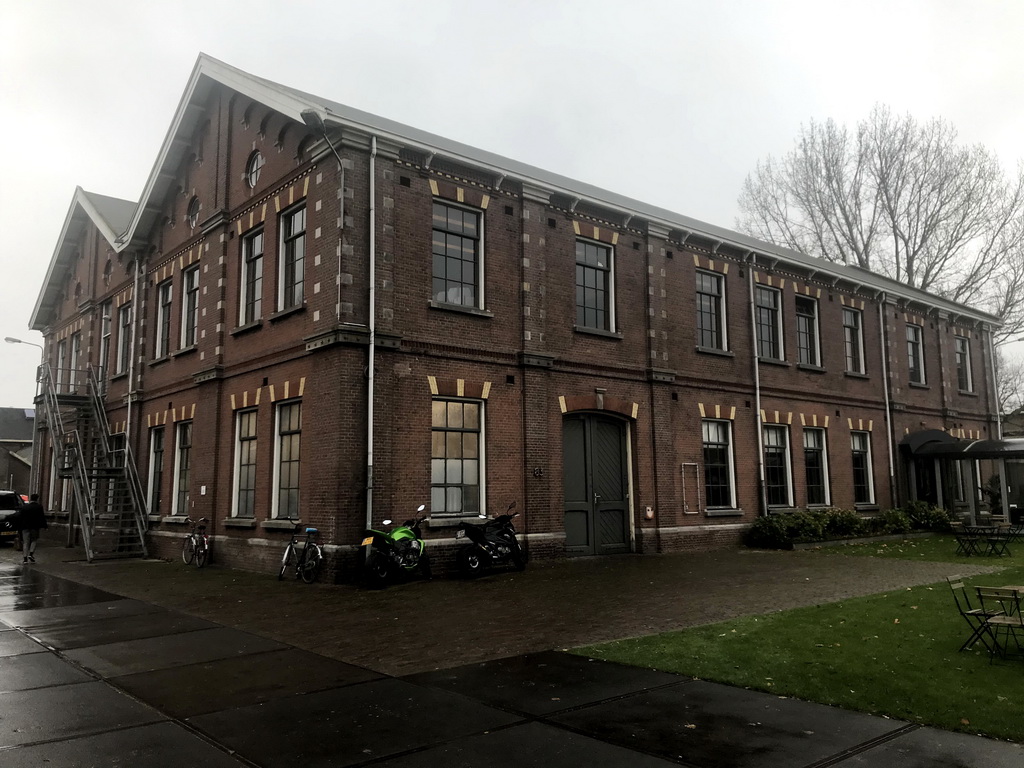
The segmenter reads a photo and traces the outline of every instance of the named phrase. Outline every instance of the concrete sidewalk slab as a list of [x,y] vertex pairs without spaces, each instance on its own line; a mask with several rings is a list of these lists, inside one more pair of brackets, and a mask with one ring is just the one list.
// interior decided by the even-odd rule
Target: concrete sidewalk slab
[[283,649],[283,644],[248,633],[223,627],[217,627],[165,636],[120,642],[66,651],[65,657],[105,678],[174,667],[179,667],[251,653]]
[[552,721],[627,748],[705,768],[802,768],[819,762],[831,756],[900,731],[905,723],[708,682],[681,680],[679,684],[554,715]]
[[44,608],[28,610],[18,610],[0,613],[0,621],[10,626],[26,629],[41,628],[50,628],[89,622],[94,620],[161,612],[166,610],[152,604],[115,595],[115,599],[74,605],[64,605],[52,608]]
[[275,700],[259,705],[192,718],[189,722],[208,735],[243,756],[267,768],[291,768],[296,765],[312,768],[359,765],[371,760],[453,740],[516,722],[517,718],[461,696],[393,679],[385,679],[305,695]]
[[[200,715],[258,704],[281,698],[359,683],[382,678],[377,673],[293,648],[278,650],[169,669],[111,678],[110,682],[169,715],[183,719]],[[194,685],[182,685],[183,676],[198,682]]]
[[835,764],[837,768],[878,768],[882,766],[892,766],[900,768],[1019,768],[1024,765],[1024,746],[1001,742],[929,728],[920,728],[855,755]]
[[5,657],[44,652],[45,650],[29,638],[14,630],[2,630],[0,633],[0,658]]
[[42,643],[59,650],[66,650],[157,637],[219,627],[212,622],[175,611],[161,611],[127,616],[97,618],[77,623],[63,623],[58,626],[36,627],[26,631]]
[[29,652],[23,654],[0,659],[0,692],[24,690],[91,681],[91,676],[62,660],[54,654],[42,652]]
[[250,765],[234,758],[175,723],[164,722],[151,725],[122,729],[96,735],[28,746],[3,752],[3,764],[5,768],[38,768],[43,765],[58,768],[97,768],[101,766],[127,766],[133,768],[238,768]]
[[565,653],[545,652],[407,676],[402,679],[463,694],[505,710],[532,715],[544,715],[661,686],[678,684],[681,678],[676,675],[596,661]]

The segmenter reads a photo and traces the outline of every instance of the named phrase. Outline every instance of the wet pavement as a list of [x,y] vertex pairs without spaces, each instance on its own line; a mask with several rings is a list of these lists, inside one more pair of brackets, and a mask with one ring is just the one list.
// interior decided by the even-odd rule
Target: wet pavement
[[[506,637],[495,644],[466,650],[484,660],[460,663],[461,649],[450,649],[446,658],[428,648],[418,665],[414,648],[404,649],[389,607],[374,625],[361,618],[363,593],[344,586],[281,584],[264,576],[209,569],[199,572],[164,563],[87,565],[62,562],[60,550],[41,554],[39,566],[22,566],[5,551],[0,559],[0,763],[9,768],[28,766],[375,766],[412,768],[419,766],[698,766],[702,768],[850,768],[861,766],[1018,768],[1024,764],[1024,750],[1018,745],[955,733],[658,672],[592,660],[548,649],[528,650],[549,635],[525,620],[514,622],[508,634],[522,636],[518,645]],[[250,629],[279,614],[283,596],[302,603],[318,596],[320,632],[302,634],[286,627],[270,633]],[[378,598],[387,607],[392,599],[429,605],[434,592],[469,600],[464,586],[487,588],[488,580],[474,584],[408,584]],[[534,580],[520,579],[528,593],[589,572],[590,583],[602,584],[599,566],[535,568]],[[776,569],[776,577],[811,580],[804,560],[795,557]],[[884,583],[932,577],[932,572],[885,567]],[[379,661],[364,665],[299,647],[300,642]],[[356,614],[351,624],[324,607],[327,597]],[[718,556],[717,580],[726,580],[734,554]],[[416,614],[408,631],[449,620]],[[183,594],[192,596],[190,611],[164,605]],[[652,579],[671,565],[647,563]],[[745,573],[749,559],[732,565],[735,579]],[[621,559],[623,579],[637,566]],[[696,598],[677,587],[680,604]],[[669,623],[663,618],[644,617],[644,625]],[[562,633],[591,639],[594,630]],[[348,636],[341,645],[329,642],[330,634]],[[509,588],[502,576],[489,581]],[[205,604],[200,595],[220,595]]]

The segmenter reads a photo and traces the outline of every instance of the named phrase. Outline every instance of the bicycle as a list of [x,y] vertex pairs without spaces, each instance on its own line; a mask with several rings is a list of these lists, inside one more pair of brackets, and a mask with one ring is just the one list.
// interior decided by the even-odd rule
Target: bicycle
[[210,549],[206,523],[208,519],[204,517],[197,520],[185,519],[191,526],[191,532],[186,535],[183,545],[182,558],[186,566],[194,562],[198,568],[202,568],[207,563]]
[[316,580],[323,563],[323,553],[321,547],[315,540],[319,533],[318,529],[311,527],[305,528],[306,540],[300,553],[298,549],[298,536],[301,526],[296,524],[282,558],[278,579],[282,580],[288,567],[293,566],[296,571],[296,578],[301,577],[305,583],[310,584]]

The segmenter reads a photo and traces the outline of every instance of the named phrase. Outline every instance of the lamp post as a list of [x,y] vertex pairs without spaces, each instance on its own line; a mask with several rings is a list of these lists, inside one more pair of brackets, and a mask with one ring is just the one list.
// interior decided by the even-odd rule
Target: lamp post
[[[40,459],[39,455],[38,432],[37,420],[38,416],[38,408],[34,402],[34,414],[32,440],[32,463],[30,473],[30,493],[40,493],[38,480]],[[44,363],[45,355],[45,350],[43,346],[34,342],[26,341],[13,337],[5,337],[4,342],[11,344],[22,344],[34,346],[40,349],[40,361],[36,374],[36,397],[38,400],[40,369]]]

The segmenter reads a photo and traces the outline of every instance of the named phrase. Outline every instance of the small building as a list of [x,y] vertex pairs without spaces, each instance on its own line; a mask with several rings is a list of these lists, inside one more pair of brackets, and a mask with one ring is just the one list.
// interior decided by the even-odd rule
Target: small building
[[428,505],[427,537],[443,561],[459,521],[518,502],[520,529],[532,557],[678,551],[735,543],[759,514],[837,506],[869,514],[922,495],[930,465],[899,448],[906,436],[928,429],[970,439],[996,438],[991,337],[998,318],[852,267],[829,263],[263,79],[200,55],[139,201],[124,201],[76,190],[30,322],[46,339],[40,479],[50,506],[96,520],[124,514],[112,529],[138,528],[132,548],[108,534],[110,551],[176,553],[187,518],[209,518],[215,559],[235,567],[272,569],[296,521],[317,526],[340,564],[352,556],[364,528]]
[[28,495],[31,481],[34,409],[0,407],[0,489],[14,490]]

